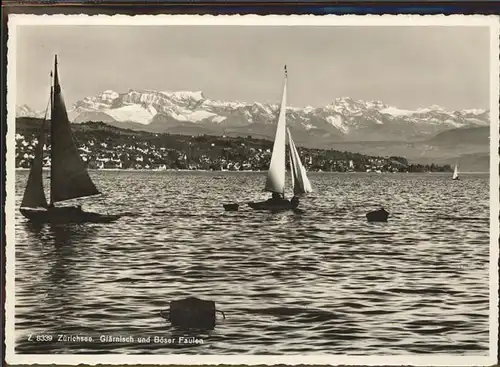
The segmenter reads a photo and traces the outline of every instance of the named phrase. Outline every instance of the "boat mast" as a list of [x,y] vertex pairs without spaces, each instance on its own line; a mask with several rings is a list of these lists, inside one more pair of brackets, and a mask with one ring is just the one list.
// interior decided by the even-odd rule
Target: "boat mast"
[[[54,147],[53,145],[54,131],[54,82],[55,74],[57,74],[57,55],[55,55],[54,67],[54,71],[51,71],[50,74],[51,79],[50,84],[51,88],[50,89],[50,103],[51,109],[50,128],[51,134],[50,134],[51,156],[50,154],[51,160],[50,178],[52,182],[54,171]],[[50,202],[49,207],[52,207],[54,204],[54,195],[51,184],[50,197]]]
[[[285,84],[289,83],[288,82],[287,69],[286,63],[284,66],[284,74]],[[283,186],[283,192],[282,194],[284,199],[285,197],[286,184],[284,185]],[[285,121],[286,119],[286,108],[285,110]],[[284,161],[285,167],[286,167],[286,161]],[[285,174],[286,172],[286,168],[285,169]],[[292,189],[293,191],[293,188]]]

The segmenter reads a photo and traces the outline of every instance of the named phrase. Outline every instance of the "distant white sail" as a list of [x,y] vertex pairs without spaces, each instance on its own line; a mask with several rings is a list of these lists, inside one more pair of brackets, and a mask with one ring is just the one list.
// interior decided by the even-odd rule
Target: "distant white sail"
[[291,172],[294,195],[299,195],[307,193],[312,192],[312,188],[309,180],[307,176],[305,168],[302,163],[299,156],[298,152],[294,143],[289,129],[287,129],[289,141],[290,154],[291,160]]
[[453,179],[457,179],[458,177],[458,164],[456,164],[454,170]]
[[285,77],[282,98],[278,121],[271,159],[268,173],[265,188],[266,191],[280,193],[284,193],[285,189],[286,161],[285,151],[286,137],[286,103],[287,81],[286,65],[285,67]]

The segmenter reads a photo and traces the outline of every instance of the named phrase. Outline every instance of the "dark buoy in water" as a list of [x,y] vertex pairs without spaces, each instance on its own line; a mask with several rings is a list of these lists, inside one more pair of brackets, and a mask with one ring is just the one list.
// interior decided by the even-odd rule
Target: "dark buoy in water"
[[368,222],[387,222],[387,221],[389,214],[383,207],[382,209],[375,211],[370,212],[366,214],[366,215]]
[[223,204],[224,209],[227,211],[237,211],[239,207],[239,204],[235,203],[231,203],[233,204]]
[[221,312],[225,320],[224,312],[216,310],[215,301],[204,300],[194,297],[189,297],[181,300],[170,301],[170,310],[160,312],[160,316],[168,320],[175,327],[183,329],[214,329],[216,322],[216,312]]

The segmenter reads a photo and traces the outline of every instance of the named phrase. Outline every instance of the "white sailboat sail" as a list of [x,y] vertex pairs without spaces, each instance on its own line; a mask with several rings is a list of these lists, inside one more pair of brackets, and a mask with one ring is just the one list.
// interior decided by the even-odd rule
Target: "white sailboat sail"
[[453,178],[453,179],[457,179],[458,177],[458,164],[456,164],[454,169]]
[[[295,173],[296,171],[294,166],[293,157],[293,153],[292,155],[290,150],[289,155],[289,160],[291,179],[291,184],[293,189],[295,186]],[[288,134],[289,132],[287,128]]]
[[274,192],[284,194],[285,188],[286,160],[285,150],[286,138],[286,103],[287,81],[287,76],[286,65],[285,68],[285,77],[282,98],[276,132],[272,153],[270,164],[266,181],[265,188],[266,191]]
[[306,173],[305,167],[303,165],[293,140],[289,129],[287,129],[289,141],[289,145],[291,164],[291,172],[294,195],[298,196],[307,193],[312,192],[312,187]]

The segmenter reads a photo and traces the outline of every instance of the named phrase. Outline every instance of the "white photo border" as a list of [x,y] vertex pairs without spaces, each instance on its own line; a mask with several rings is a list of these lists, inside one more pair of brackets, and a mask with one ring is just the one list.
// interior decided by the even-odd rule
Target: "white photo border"
[[[497,363],[498,323],[498,268],[499,246],[499,88],[500,71],[499,17],[480,15],[325,15],[321,16],[309,15],[147,15],[130,16],[126,15],[44,15],[10,14],[8,18],[7,89],[6,178],[5,226],[6,242],[6,325],[5,329],[6,361],[9,365],[30,364],[62,364],[66,365],[89,364],[125,364],[228,365],[272,365],[276,364],[297,365],[395,365],[438,366],[493,365]],[[464,26],[482,26],[490,28],[490,222],[490,294],[489,313],[490,335],[488,356],[424,355],[390,356],[304,355],[139,355],[100,354],[96,355],[82,354],[15,354],[15,216],[15,117],[16,95],[16,28],[30,25],[97,25],[162,26],[176,25],[189,26],[203,25],[220,26],[372,26]]]

